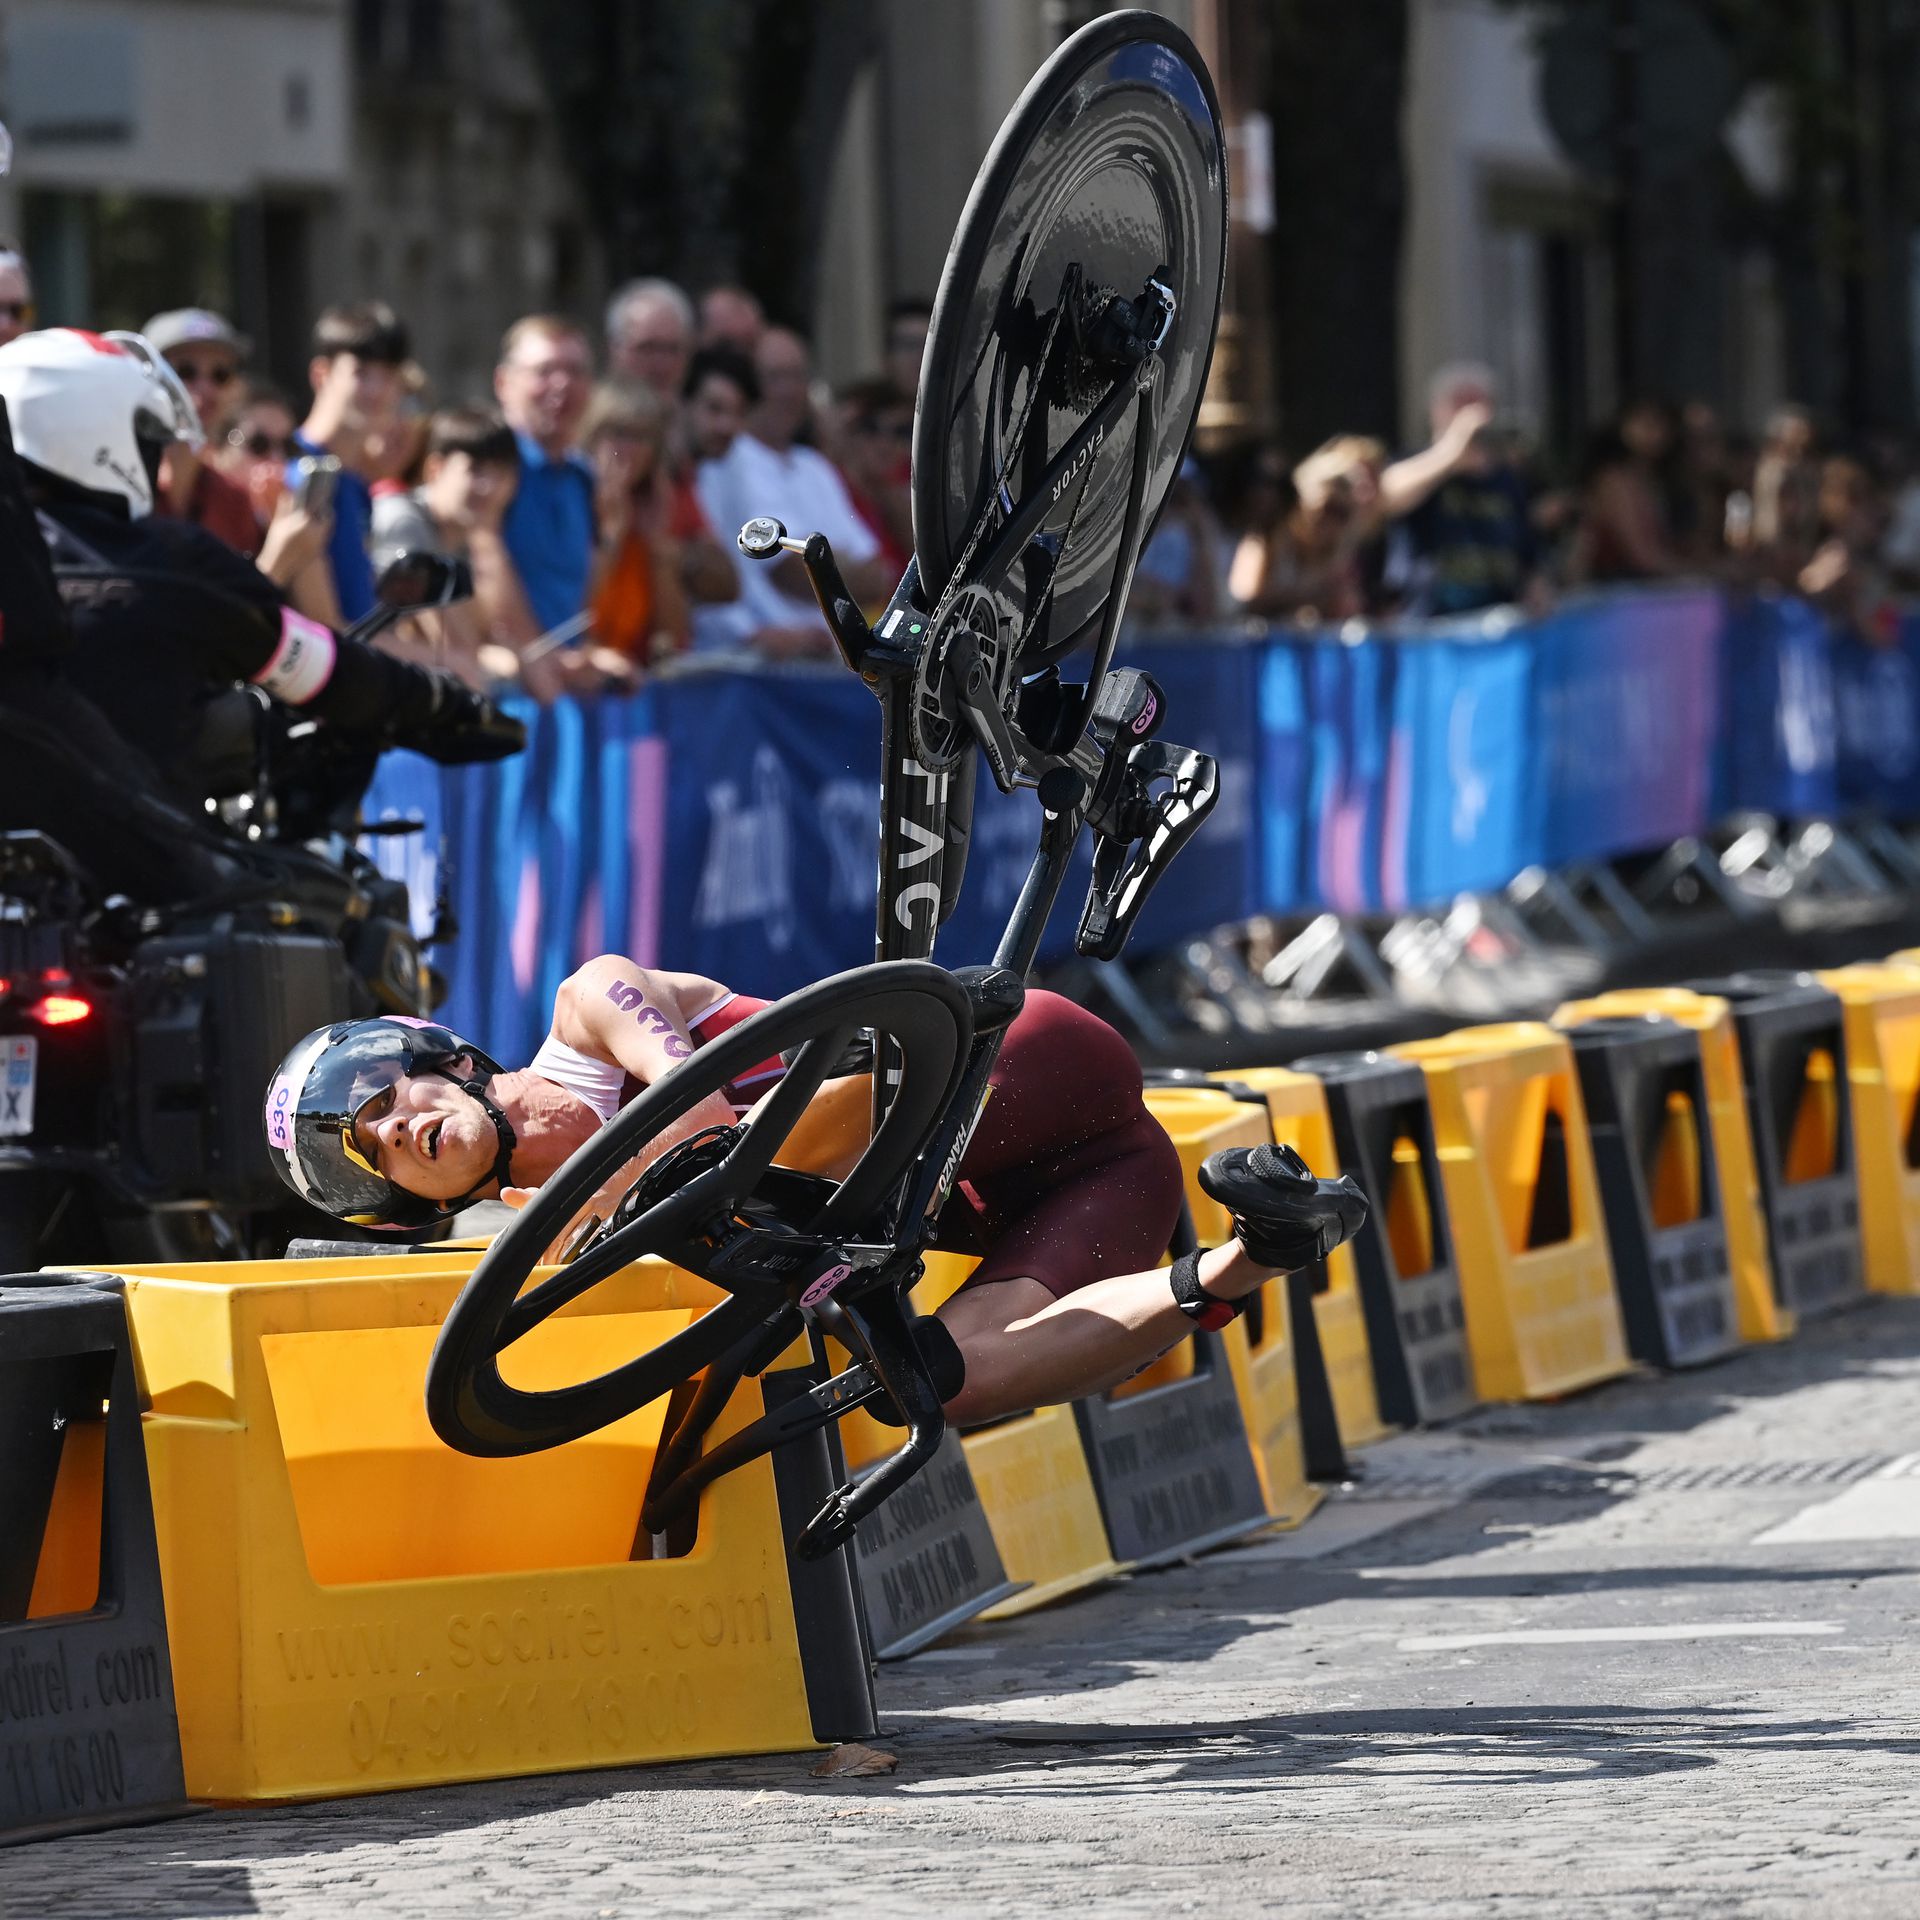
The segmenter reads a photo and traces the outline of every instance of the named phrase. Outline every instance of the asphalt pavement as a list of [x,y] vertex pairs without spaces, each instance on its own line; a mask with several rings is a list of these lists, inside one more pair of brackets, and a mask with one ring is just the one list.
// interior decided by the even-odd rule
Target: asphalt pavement
[[1489,1410],[1443,1433],[1405,1436],[1366,1451],[1362,1477],[1299,1530],[1106,1589],[1015,1623],[970,1631],[882,1675],[883,1746],[899,1758],[888,1777],[815,1779],[813,1755],[554,1777],[191,1819],[0,1852],[0,1912],[7,1920],[387,1916],[740,1916],[1240,1913],[1437,1920],[1532,1914],[1598,1920],[1920,1916],[1920,1301],[1877,1301],[1688,1377],[1639,1376],[1557,1407]]

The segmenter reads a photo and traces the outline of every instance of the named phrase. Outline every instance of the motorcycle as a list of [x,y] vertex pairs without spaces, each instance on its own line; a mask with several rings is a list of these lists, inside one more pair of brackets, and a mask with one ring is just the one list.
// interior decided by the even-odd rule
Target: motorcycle
[[[425,940],[416,936],[407,886],[383,874],[360,844],[358,810],[379,751],[237,687],[210,703],[190,776],[232,841],[240,882],[221,896],[156,907],[108,896],[56,840],[40,832],[0,833],[0,1272],[61,1264],[270,1256],[317,1219],[290,1194],[271,1165],[260,1120],[261,1091],[292,1044],[318,1024],[378,1012],[427,1017],[445,993],[422,948],[454,933],[443,903]],[[367,640],[407,613],[444,607],[472,592],[465,562],[405,553],[381,574],[376,609],[350,631]]]

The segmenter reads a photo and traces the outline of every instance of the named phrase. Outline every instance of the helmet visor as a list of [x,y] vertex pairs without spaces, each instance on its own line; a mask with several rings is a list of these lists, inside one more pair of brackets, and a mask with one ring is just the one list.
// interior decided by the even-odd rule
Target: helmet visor
[[204,446],[205,437],[197,408],[175,369],[143,334],[116,329],[103,336],[141,364],[148,376],[150,393],[134,421],[137,438],[160,443],[178,440],[197,452]]
[[404,1192],[379,1170],[378,1149],[371,1132],[372,1123],[391,1106],[400,1082],[412,1069],[412,1050],[406,1035],[388,1027],[369,1024],[324,1050],[311,1066],[298,1091],[291,1117],[294,1155],[315,1204],[338,1217],[377,1221],[390,1219],[404,1203]]

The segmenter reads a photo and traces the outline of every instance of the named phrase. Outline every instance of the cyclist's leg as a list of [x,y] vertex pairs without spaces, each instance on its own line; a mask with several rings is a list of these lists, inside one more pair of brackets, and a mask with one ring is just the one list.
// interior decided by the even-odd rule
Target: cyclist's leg
[[[938,1315],[961,1350],[966,1370],[964,1386],[945,1409],[954,1422],[966,1426],[1103,1391],[1126,1380],[1194,1331],[1194,1323],[1176,1305],[1164,1267],[1107,1278],[1061,1296],[1033,1277],[1011,1277],[968,1286],[943,1305]],[[1272,1270],[1255,1265],[1233,1240],[1202,1255],[1198,1274],[1205,1290],[1223,1300],[1242,1299],[1273,1277]]]
[[[964,1185],[942,1222],[943,1243],[972,1237],[987,1250],[972,1280],[939,1311],[966,1361],[966,1383],[947,1411],[960,1423],[973,1423],[1102,1390],[1129,1377],[1192,1332],[1193,1323],[1176,1305],[1165,1269],[1159,1269],[1179,1216],[1183,1183],[1179,1158],[1168,1136],[1142,1105],[1140,1068],[1126,1044],[1107,1024],[1057,996],[1035,992],[1009,1034],[994,1076],[995,1090],[962,1166]],[[1244,1297],[1270,1276],[1232,1241],[1203,1255],[1199,1278],[1223,1301]]]

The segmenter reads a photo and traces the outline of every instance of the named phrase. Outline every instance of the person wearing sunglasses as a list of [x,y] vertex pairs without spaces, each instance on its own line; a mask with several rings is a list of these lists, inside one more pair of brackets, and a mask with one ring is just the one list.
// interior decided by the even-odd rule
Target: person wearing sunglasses
[[298,417],[289,396],[269,382],[250,378],[245,384],[242,400],[222,446],[210,447],[209,453],[224,474],[245,490],[261,525],[270,523],[286,489],[286,469],[294,454],[294,433]]
[[[221,315],[205,308],[184,308],[157,313],[140,330],[168,362],[193,401],[207,448],[221,447],[241,401],[240,369],[250,350],[249,342]],[[245,491],[199,451],[177,440],[166,450],[155,510],[195,523],[250,559],[259,556],[265,532]]]
[[35,312],[29,269],[25,257],[10,240],[0,239],[0,345],[4,345],[30,329],[35,325]]

